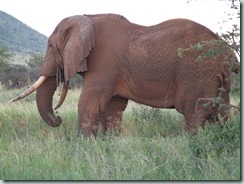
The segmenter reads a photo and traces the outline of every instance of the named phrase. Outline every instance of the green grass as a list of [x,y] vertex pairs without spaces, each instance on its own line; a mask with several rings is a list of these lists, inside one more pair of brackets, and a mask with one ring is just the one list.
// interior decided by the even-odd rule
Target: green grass
[[[109,132],[105,139],[99,135],[96,140],[92,139],[88,140],[82,137],[77,135],[77,102],[79,98],[80,90],[70,90],[66,100],[58,112],[63,118],[63,124],[57,128],[50,127],[44,123],[39,114],[36,107],[34,95],[15,103],[11,103],[8,101],[22,90],[16,90],[6,91],[0,87],[0,179],[5,180],[240,180],[240,113],[232,108],[230,120],[223,127],[207,125],[204,130],[200,129],[198,134],[194,136],[188,135],[184,129],[184,117],[174,110],[163,110],[153,109],[130,102],[129,106],[126,110],[120,136],[116,136]],[[233,97],[231,101],[238,102],[239,97]]]

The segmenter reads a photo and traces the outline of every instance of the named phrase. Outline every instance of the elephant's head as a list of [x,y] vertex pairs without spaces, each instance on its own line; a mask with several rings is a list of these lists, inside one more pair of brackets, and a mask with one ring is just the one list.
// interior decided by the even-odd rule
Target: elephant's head
[[[67,93],[69,81],[75,73],[79,72],[83,72],[87,71],[87,58],[90,52],[95,45],[94,40],[94,34],[93,25],[90,19],[86,16],[80,16],[76,15],[65,19],[60,22],[53,32],[49,38],[48,43],[47,51],[42,65],[40,74],[41,76],[37,82],[31,87],[23,93],[12,100],[12,101],[16,101],[28,95],[37,89],[36,99],[39,112],[42,118],[51,126],[55,127],[61,125],[61,118],[58,116],[56,117],[53,110],[52,103],[53,95],[57,87],[58,81],[55,80],[61,76],[61,80],[64,84],[63,90],[59,101],[55,109],[59,107],[64,100]],[[61,73],[61,75],[57,77],[57,73]]]

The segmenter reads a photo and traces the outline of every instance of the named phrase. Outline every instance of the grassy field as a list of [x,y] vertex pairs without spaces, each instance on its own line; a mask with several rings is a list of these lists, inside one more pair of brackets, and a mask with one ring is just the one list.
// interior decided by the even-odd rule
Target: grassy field
[[[86,140],[81,136],[77,136],[77,103],[80,91],[76,90],[69,91],[67,98],[63,105],[57,112],[63,117],[63,124],[57,128],[52,128],[45,124],[38,113],[34,95],[15,103],[11,103],[8,101],[22,90],[16,90],[6,91],[0,87],[0,179],[5,180],[240,180],[240,113],[234,109],[231,110],[231,117],[223,127],[208,125],[204,130],[200,129],[198,134],[194,136],[188,135],[184,129],[184,117],[174,110],[162,110],[149,108],[130,102],[129,106],[126,110],[121,134],[119,136],[109,133],[104,140],[100,133],[96,140]],[[232,97],[232,102],[236,103],[240,101],[239,97]]]

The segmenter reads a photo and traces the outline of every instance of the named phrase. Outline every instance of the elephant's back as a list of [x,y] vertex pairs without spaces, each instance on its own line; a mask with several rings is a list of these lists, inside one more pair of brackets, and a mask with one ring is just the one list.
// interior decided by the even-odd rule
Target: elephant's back
[[217,35],[210,30],[210,29],[205,26],[201,24],[188,19],[179,18],[173,19],[168,20],[154,26],[158,26],[165,30],[169,29],[173,30],[172,29],[191,30],[198,32],[204,33],[208,33],[213,36],[216,37]]
[[167,52],[170,50],[174,50],[180,48],[187,48],[193,45],[203,41],[207,41],[215,39],[216,40],[220,39],[219,36],[206,27],[196,22],[186,19],[177,18],[179,19],[171,19],[156,25],[147,27],[133,24],[130,34],[131,40],[130,44],[135,41],[141,43],[135,45],[142,45],[140,46],[146,45],[147,47],[150,45],[157,45],[159,49],[159,47],[164,48],[161,52]]
[[165,37],[170,37],[168,38],[174,37],[174,39],[177,39],[182,40],[185,46],[190,46],[191,44],[195,44],[204,41],[216,39],[219,39],[218,35],[213,32],[208,28],[196,22],[187,19],[183,19],[179,18],[177,19],[173,19],[165,21],[160,24],[156,25],[162,32],[165,32]]

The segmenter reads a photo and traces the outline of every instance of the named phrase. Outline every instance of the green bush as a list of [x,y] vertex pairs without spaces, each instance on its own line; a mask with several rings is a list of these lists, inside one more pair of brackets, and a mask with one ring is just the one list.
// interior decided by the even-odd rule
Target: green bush
[[200,128],[198,134],[194,136],[189,139],[189,145],[191,148],[194,154],[199,158],[206,158],[210,155],[219,157],[224,152],[231,155],[237,151],[235,150],[240,150],[240,116],[236,115],[238,116],[233,117],[229,120],[222,126],[218,125],[207,125],[204,130]]

